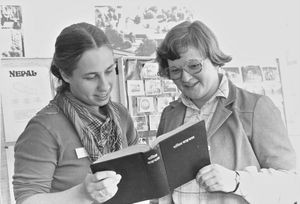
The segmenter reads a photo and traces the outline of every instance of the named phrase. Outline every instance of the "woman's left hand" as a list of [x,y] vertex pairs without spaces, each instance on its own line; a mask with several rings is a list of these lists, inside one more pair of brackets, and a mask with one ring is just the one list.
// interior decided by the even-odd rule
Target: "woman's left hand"
[[234,170],[230,170],[220,165],[216,164],[211,164],[207,166],[206,166],[199,170],[199,171],[196,177],[196,181],[209,192],[221,191],[226,192],[230,192],[234,190],[236,186],[236,182],[235,178],[236,174]]

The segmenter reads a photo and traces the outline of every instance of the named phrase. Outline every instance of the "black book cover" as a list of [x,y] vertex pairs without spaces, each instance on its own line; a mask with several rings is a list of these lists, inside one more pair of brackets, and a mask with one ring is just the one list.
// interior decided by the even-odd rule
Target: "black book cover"
[[149,145],[135,145],[104,156],[90,166],[93,173],[105,170],[113,170],[123,177],[118,185],[118,191],[114,197],[104,203],[132,203],[162,197],[168,194],[178,187],[190,181],[196,177],[198,170],[210,163],[206,134],[205,125],[204,121],[199,121],[201,122],[185,124],[174,130],[162,135]]

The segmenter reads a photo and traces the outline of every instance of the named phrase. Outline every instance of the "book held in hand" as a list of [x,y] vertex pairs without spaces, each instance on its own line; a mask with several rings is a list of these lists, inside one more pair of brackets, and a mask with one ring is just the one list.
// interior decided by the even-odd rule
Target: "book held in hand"
[[204,121],[199,122],[186,123],[175,129],[158,137],[150,144],[140,144],[128,147],[115,152],[104,155],[91,165],[91,169],[93,173],[106,170],[112,170],[121,175],[122,179],[118,185],[118,191],[115,196],[105,203],[121,203],[123,204],[158,198],[162,197],[170,193],[176,188],[194,179],[198,171],[203,167],[210,164],[210,159],[208,149],[205,125]]

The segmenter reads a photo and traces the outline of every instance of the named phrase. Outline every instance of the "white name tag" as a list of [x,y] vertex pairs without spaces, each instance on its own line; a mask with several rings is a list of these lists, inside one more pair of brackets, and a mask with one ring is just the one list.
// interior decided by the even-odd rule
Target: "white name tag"
[[88,156],[88,154],[84,147],[79,147],[81,148],[77,148],[75,149],[76,153],[78,159],[83,158]]

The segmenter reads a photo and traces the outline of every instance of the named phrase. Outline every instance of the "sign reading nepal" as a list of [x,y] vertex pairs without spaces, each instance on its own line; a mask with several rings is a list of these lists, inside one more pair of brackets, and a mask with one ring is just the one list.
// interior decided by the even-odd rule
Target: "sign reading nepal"
[[28,70],[26,71],[9,71],[9,77],[23,77],[36,76],[37,74],[38,73],[33,70]]

